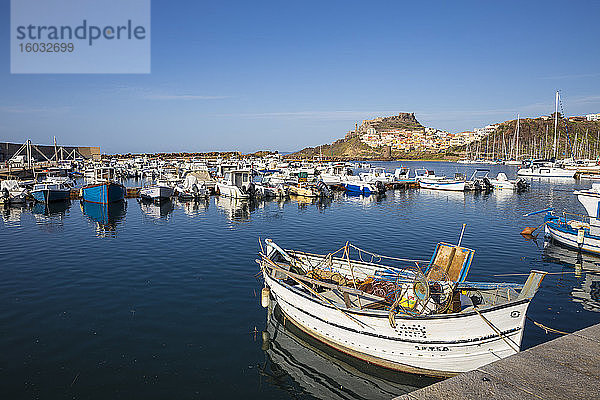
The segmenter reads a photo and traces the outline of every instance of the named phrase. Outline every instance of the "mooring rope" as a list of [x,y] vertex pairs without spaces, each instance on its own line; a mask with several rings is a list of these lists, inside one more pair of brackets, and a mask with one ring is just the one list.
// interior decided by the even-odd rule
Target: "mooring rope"
[[538,322],[537,322],[528,316],[525,317],[535,325],[542,329],[548,334],[548,332],[551,332],[564,335],[568,335],[569,334],[568,332],[564,332],[553,328],[548,327]]

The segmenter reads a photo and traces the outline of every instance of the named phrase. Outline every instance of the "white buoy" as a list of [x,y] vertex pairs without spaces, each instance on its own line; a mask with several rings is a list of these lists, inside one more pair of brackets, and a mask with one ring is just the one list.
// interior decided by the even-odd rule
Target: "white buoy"
[[261,292],[261,304],[263,308],[268,308],[270,303],[270,290],[268,287],[264,287]]

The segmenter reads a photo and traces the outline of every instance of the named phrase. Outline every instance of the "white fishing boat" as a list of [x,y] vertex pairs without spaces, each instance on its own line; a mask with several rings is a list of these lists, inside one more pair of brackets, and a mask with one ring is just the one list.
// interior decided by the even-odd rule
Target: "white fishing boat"
[[252,197],[254,193],[254,185],[252,181],[252,172],[248,169],[232,169],[225,172],[224,177],[217,182],[217,186],[220,195],[241,199],[246,199]]
[[466,183],[464,179],[452,179],[445,176],[436,176],[433,171],[429,171],[425,169],[415,169],[416,175],[416,179],[419,183],[419,187],[425,189],[441,190],[452,191],[465,191]]
[[[271,298],[276,301],[286,319],[314,338],[344,353],[384,368],[432,376],[444,377],[475,369],[494,361],[517,353],[520,349],[527,309],[546,272],[532,271],[524,285],[505,283],[478,283],[465,281],[474,253],[473,249],[442,243],[437,244],[431,261],[407,260],[383,256],[361,250],[348,243],[337,251],[323,255],[283,249],[267,238],[259,263],[266,284],[262,294],[263,306],[268,306]],[[364,259],[388,260],[388,265],[364,261]],[[358,258],[349,256],[352,250],[358,252]],[[398,267],[399,262],[410,266]]]

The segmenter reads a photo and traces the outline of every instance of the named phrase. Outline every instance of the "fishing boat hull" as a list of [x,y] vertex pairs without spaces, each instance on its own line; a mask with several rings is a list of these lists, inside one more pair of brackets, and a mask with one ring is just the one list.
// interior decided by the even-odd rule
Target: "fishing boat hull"
[[[506,342],[510,341],[518,348],[521,342],[526,312],[531,299],[524,299],[481,310],[481,315],[474,311],[456,314],[414,317],[396,316],[394,329],[390,324],[387,313],[383,312],[361,310],[341,312],[334,307],[312,298],[301,291],[263,273],[266,283],[285,316],[302,331],[337,350],[384,368],[439,377],[446,377],[472,370],[518,352]],[[499,330],[501,336],[487,324],[486,320]]]
[[103,183],[95,184],[85,186],[81,189],[83,200],[89,202],[94,203],[105,204],[122,201],[124,200],[126,192],[126,188],[120,184],[112,182],[107,182]]
[[558,217],[548,213],[545,219],[545,232],[546,236],[550,237],[555,241],[564,246],[580,251],[596,254],[600,254],[600,227],[591,226],[577,221],[568,221],[563,217]]
[[465,181],[448,181],[440,180],[420,179],[419,184],[420,188],[437,190],[456,191],[465,191]]
[[62,189],[41,189],[39,190],[35,190],[31,192],[32,196],[37,202],[44,203],[49,203],[53,202],[64,201],[70,199],[70,189],[60,190]]

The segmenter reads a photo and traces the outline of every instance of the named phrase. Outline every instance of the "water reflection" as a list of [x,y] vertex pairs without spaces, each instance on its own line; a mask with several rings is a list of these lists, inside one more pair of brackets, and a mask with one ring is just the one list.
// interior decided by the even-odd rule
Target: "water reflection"
[[34,217],[39,228],[44,231],[51,232],[61,231],[64,226],[64,220],[67,214],[68,209],[71,207],[71,200],[64,200],[66,201],[52,202],[47,204],[41,203],[35,203],[31,210]]
[[436,380],[384,370],[348,357],[321,344],[299,330],[290,323],[284,321],[278,308],[267,315],[267,328],[263,335],[263,349],[266,355],[266,361],[260,369],[261,376],[271,383],[290,393],[291,397],[296,397],[301,393],[307,393],[319,399],[389,399],[435,382]]
[[96,233],[98,237],[115,237],[119,223],[124,219],[126,213],[127,203],[126,201],[117,202],[108,204],[100,204],[81,201],[80,203],[82,212],[86,215],[89,221],[95,224],[96,228]]
[[[573,282],[569,284],[573,286],[571,293],[572,300],[577,303],[581,303],[584,309],[588,311],[600,312],[600,258],[592,255],[565,248],[548,240],[545,244],[543,259],[547,261],[559,264],[563,266],[573,268],[574,272]],[[565,280],[570,279],[566,276]]]
[[348,202],[362,205],[367,206],[371,205],[375,203],[380,203],[386,198],[386,194],[370,194],[365,195],[356,193],[346,192],[345,195],[346,199]]
[[174,205],[172,200],[168,200],[157,202],[150,200],[143,199],[139,199],[139,203],[143,214],[153,219],[160,220],[169,220],[170,217],[174,209]]
[[444,201],[456,203],[464,203],[465,199],[466,192],[462,191],[448,191],[440,190],[422,189],[418,189],[419,195],[423,200],[427,200]]
[[9,204],[0,205],[0,210],[3,224],[8,227],[17,227],[22,226],[22,218],[29,209],[30,211],[31,205],[26,203],[18,204],[7,205]]
[[178,200],[177,203],[183,210],[185,214],[191,217],[194,217],[198,215],[207,211],[210,203],[209,199],[202,198],[200,199]]
[[239,199],[223,196],[215,196],[215,203],[219,211],[226,215],[227,219],[236,222],[246,222],[250,220],[251,212],[255,210],[256,206],[256,201],[245,199]]

